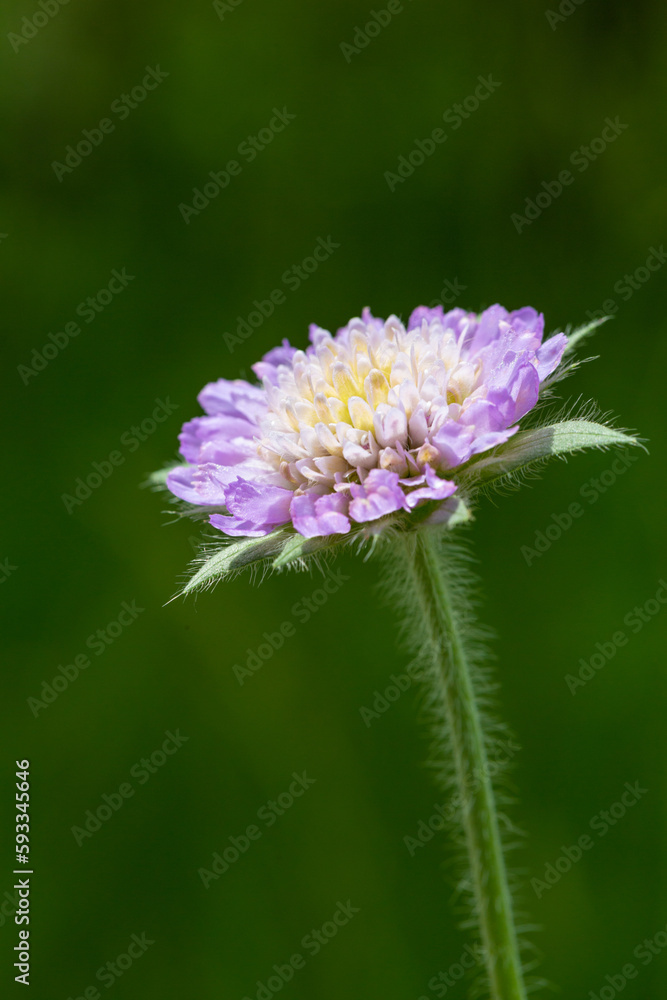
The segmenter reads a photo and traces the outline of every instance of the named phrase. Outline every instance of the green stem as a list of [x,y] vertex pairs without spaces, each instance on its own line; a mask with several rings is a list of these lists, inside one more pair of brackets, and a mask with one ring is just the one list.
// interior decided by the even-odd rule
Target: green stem
[[[441,559],[439,542],[432,531],[422,530],[404,543],[410,581],[415,590],[415,603],[423,612],[422,635],[427,641],[437,669],[432,672],[439,688],[438,697],[443,706],[449,744],[453,751],[455,776],[462,807],[461,811],[478,920],[493,1000],[524,1000],[526,996],[511,898],[500,833],[497,808],[489,772],[486,743],[470,665],[456,615],[456,603],[452,593],[453,580],[448,579],[448,569]],[[470,775],[476,778],[471,787]]]

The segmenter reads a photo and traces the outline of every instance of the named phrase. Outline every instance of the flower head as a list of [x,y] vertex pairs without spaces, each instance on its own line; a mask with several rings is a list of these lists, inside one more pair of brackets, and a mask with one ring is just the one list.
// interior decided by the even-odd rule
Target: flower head
[[446,502],[457,490],[457,472],[480,455],[506,443],[519,429],[519,422],[537,403],[542,382],[557,368],[568,342],[563,332],[542,343],[544,318],[529,306],[510,313],[497,304],[478,315],[461,310],[416,308],[405,327],[395,315],[381,321],[366,310],[334,334],[311,325],[309,347],[300,351],[285,341],[252,367],[262,384],[221,379],[204,387],[198,398],[207,415],[186,422],[180,435],[181,451],[188,464],[172,469],[165,482],[174,495],[191,504],[211,508],[210,523],[227,535],[260,538],[288,525],[305,538],[348,534],[355,526],[381,527],[380,521],[404,511],[408,515],[428,504],[430,516],[444,518],[452,506]]

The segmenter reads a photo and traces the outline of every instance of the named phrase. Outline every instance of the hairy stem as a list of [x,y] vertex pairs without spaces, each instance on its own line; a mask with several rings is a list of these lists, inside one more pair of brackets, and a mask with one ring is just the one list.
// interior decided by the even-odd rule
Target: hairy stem
[[447,548],[433,531],[423,530],[399,542],[412,593],[409,603],[413,613],[418,613],[423,647],[433,668],[429,672],[438,688],[433,697],[442,705],[442,723],[446,725],[448,753],[453,757],[451,772],[462,805],[460,812],[470,868],[470,878],[490,986],[492,1000],[524,1000],[526,996],[511,897],[500,832],[497,806],[491,781],[483,719],[475,686],[474,673],[462,634],[457,608],[460,603],[460,585],[446,559]]

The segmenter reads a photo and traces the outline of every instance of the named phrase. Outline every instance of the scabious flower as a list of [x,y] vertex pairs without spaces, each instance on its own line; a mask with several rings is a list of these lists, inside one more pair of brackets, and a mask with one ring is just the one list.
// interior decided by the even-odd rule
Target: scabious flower
[[[497,304],[479,314],[417,307],[405,327],[395,315],[384,321],[365,311],[334,334],[313,325],[310,330],[310,346],[300,351],[285,341],[253,367],[261,384],[221,379],[204,387],[198,399],[206,414],[185,424],[179,439],[186,464],[154,474],[150,481],[187,503],[189,515],[205,517],[228,538],[222,545],[203,543],[195,571],[180,592],[185,595],[212,586],[246,568],[303,569],[354,538],[385,555],[384,584],[401,620],[403,637],[419,664],[434,751],[431,762],[444,791],[455,792],[449,825],[468,850],[460,884],[469,886],[470,922],[482,942],[486,975],[482,990],[495,1000],[525,1000],[523,949],[515,919],[494,786],[487,755],[499,731],[487,708],[491,690],[479,632],[473,627],[471,578],[456,530],[484,490],[513,482],[555,456],[565,457],[589,447],[638,446],[638,439],[596,418],[596,406],[519,426],[551,382],[573,370],[577,362],[560,363],[599,324],[598,320],[570,334],[558,333],[543,343],[543,317],[530,306],[510,313]],[[469,774],[481,776],[472,789],[466,779]]]
[[417,307],[406,326],[394,315],[385,320],[373,317],[368,309],[334,334],[315,325],[310,326],[310,346],[300,351],[285,341],[252,367],[262,384],[222,379],[207,385],[197,399],[207,414],[185,423],[180,436],[181,451],[188,464],[172,469],[165,483],[175,496],[198,507],[216,508],[209,522],[228,536],[263,537],[286,525],[305,538],[347,534],[356,527],[430,504],[430,521],[445,520],[452,507],[446,501],[457,491],[457,472],[474,458],[503,444],[519,431],[519,421],[537,404],[542,382],[555,371],[568,343],[562,332],[543,342],[544,317],[529,306],[510,313],[496,304],[478,315],[459,309]]

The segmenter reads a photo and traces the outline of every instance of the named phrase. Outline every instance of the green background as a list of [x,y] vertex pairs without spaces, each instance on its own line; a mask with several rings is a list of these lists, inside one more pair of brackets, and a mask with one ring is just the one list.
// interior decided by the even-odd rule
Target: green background
[[[512,817],[529,833],[512,862],[536,878],[637,780],[649,792],[540,900],[528,883],[523,897],[544,956],[540,971],[569,997],[588,997],[630,961],[641,970],[624,997],[667,997],[667,953],[643,967],[632,951],[667,926],[664,838],[665,748],[664,609],[573,696],[564,681],[665,579],[664,459],[665,268],[625,298],[615,289],[667,236],[665,21],[663,4],[587,1],[552,28],[540,3],[439,4],[413,0],[348,63],[341,49],[369,19],[368,4],[246,0],[220,17],[211,4],[69,2],[15,52],[8,37],[40,9],[28,0],[5,5],[0,65],[3,127],[0,220],[6,355],[2,558],[15,568],[1,585],[3,625],[0,893],[11,891],[14,759],[31,760],[33,995],[56,1000],[80,997],[137,933],[155,942],[111,988],[120,997],[254,998],[262,982],[348,899],[360,911],[281,992],[292,999],[435,997],[427,982],[460,958],[467,938],[456,928],[443,834],[411,857],[404,842],[443,800],[428,778],[413,689],[367,728],[359,714],[406,664],[395,644],[394,616],[377,596],[378,565],[346,555],[335,564],[350,579],[241,687],[232,670],[320,586],[316,578],[287,574],[254,586],[246,576],[197,599],[166,604],[192,555],[192,524],[166,525],[164,497],[139,488],[147,473],[175,456],[179,425],[199,412],[195,395],[210,379],[247,377],[252,363],[284,337],[301,346],[311,321],[335,330],[368,304],[381,317],[439,299],[446,280],[466,287],[455,303],[476,310],[496,302],[543,309],[549,331],[582,322],[608,298],[620,307],[592,344],[601,357],[563,385],[567,399],[593,397],[650,440],[650,449],[529,567],[521,553],[614,459],[595,452],[552,467],[528,489],[481,506],[473,533],[485,592],[484,619],[496,630],[502,713],[517,735],[514,778],[521,797]],[[305,769],[316,783],[207,890],[197,874]],[[132,599],[145,611],[51,704],[34,717],[28,702]],[[123,266],[135,279],[26,385],[19,370]],[[178,207],[233,157],[244,168],[205,210],[185,223]],[[222,337],[277,287],[286,301],[233,353]],[[438,126],[448,139],[392,193],[384,175]],[[129,778],[136,793],[79,847],[71,831]],[[510,217],[569,166],[575,180],[519,234]],[[116,128],[60,182],[51,165],[107,116]],[[268,124],[275,106],[297,116],[252,163],[238,157],[238,144]],[[125,461],[70,514],[61,498],[116,449]],[[159,749],[169,728],[189,739],[144,785],[129,777],[134,764]],[[280,277],[329,236],[341,246],[294,292]],[[169,76],[123,120],[109,108],[156,64]],[[490,74],[501,84],[455,131],[441,117]],[[568,161],[616,116],[628,127],[581,173]],[[133,452],[122,435],[151,416],[157,397],[179,407]],[[5,916],[0,927],[2,988],[13,997],[14,922]],[[461,982],[446,995],[465,996]]]

